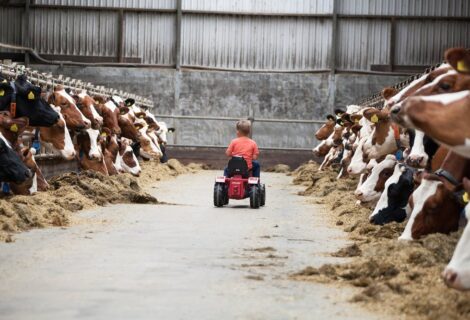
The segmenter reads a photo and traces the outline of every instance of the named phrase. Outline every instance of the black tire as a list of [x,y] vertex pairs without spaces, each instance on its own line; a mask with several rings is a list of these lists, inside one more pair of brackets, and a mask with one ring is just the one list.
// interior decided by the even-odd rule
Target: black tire
[[261,197],[260,202],[260,206],[265,206],[266,198],[266,191],[265,184],[261,184],[260,187],[260,194],[261,192],[260,199]]
[[250,207],[254,209],[258,209],[260,206],[261,195],[259,186],[257,185],[253,185],[250,190]]
[[213,199],[215,208],[216,207],[221,207],[223,206],[225,201],[224,193],[224,186],[219,183],[216,183],[214,187],[214,194]]

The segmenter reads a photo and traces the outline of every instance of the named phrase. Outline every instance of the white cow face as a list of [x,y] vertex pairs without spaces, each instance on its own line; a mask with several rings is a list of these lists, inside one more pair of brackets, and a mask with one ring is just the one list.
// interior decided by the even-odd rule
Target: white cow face
[[378,200],[384,188],[386,181],[392,176],[396,162],[396,158],[392,155],[388,155],[384,160],[373,167],[370,174],[364,183],[356,190],[355,194],[356,198],[362,202],[369,202]]

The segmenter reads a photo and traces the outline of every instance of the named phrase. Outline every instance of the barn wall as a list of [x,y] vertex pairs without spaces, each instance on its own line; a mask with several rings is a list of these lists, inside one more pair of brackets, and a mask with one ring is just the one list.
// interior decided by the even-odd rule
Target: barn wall
[[[161,114],[213,116],[244,118],[251,116],[270,119],[299,119],[308,120],[321,119],[333,110],[329,105],[329,96],[332,90],[336,97],[337,105],[342,106],[353,103],[363,96],[380,90],[385,86],[401,81],[405,77],[360,75],[300,74],[189,71],[177,72],[171,69],[89,67],[85,68],[35,65],[35,69],[56,74],[63,74],[95,83],[135,93],[147,97],[151,96],[155,103],[154,113]],[[181,145],[226,145],[234,135],[234,121],[181,119],[175,120],[167,119],[169,125],[177,127],[177,133],[169,141]],[[263,148],[311,148],[317,143],[312,134],[319,126],[315,124],[267,123],[254,121],[254,136]]]
[[[470,1],[463,0],[336,0],[338,19],[336,53],[333,52],[333,0],[297,0],[293,1],[277,0],[182,0],[181,65],[208,68],[242,70],[283,71],[309,71],[329,68],[332,57],[336,57],[336,69],[347,70],[375,70],[373,66],[386,66],[394,64],[400,66],[432,65],[442,60],[443,51],[450,46],[470,47],[469,22],[461,19],[454,21],[456,17],[470,17]],[[123,38],[123,61],[165,66],[176,66],[176,0],[35,0],[31,9],[30,37],[32,46],[40,53],[67,60],[71,57],[96,57],[93,62],[118,60],[120,39],[120,10],[122,10]],[[0,11],[0,42],[24,45],[25,37],[23,9],[3,7]],[[392,17],[395,17],[396,35],[392,40]],[[449,18],[433,21],[433,17]]]

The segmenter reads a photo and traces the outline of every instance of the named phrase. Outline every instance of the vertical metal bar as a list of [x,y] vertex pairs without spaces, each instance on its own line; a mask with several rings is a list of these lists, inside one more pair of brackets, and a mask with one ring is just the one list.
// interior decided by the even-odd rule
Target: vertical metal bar
[[177,0],[176,3],[177,3],[176,24],[176,31],[175,38],[176,36],[175,53],[175,60],[176,70],[178,71],[180,70],[181,60],[181,34],[182,14],[182,0]]
[[330,65],[331,73],[334,74],[336,70],[337,48],[337,26],[338,22],[337,9],[337,0],[330,0],[333,2],[332,15],[332,25],[331,44],[330,61]]
[[396,35],[396,20],[393,16],[390,20],[391,31],[390,32],[389,54],[390,59],[389,64],[390,71],[392,72],[394,71],[395,59],[395,55]]
[[[30,4],[31,0],[26,0],[25,3],[24,22],[23,20],[24,26],[24,32],[23,37],[24,41],[23,46],[27,47],[31,47],[30,36]],[[26,66],[29,66],[30,60],[30,56],[29,52],[25,52],[25,58],[24,56]]]
[[117,55],[117,59],[120,63],[124,62],[124,10],[120,9],[118,13],[118,37],[117,42],[118,46]]

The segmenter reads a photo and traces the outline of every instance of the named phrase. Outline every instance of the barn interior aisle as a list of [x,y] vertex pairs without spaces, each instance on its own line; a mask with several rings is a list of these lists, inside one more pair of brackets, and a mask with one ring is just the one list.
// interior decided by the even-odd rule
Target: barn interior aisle
[[328,254],[347,244],[343,232],[336,229],[321,214],[312,214],[317,209],[296,194],[301,189],[291,184],[292,178],[281,173],[267,173],[263,176],[269,189],[269,206],[258,210],[250,209],[246,200],[224,208],[211,207],[212,182],[217,171],[201,171],[163,182],[148,190],[167,205],[151,205],[121,204],[85,211],[79,214],[76,223],[69,228],[36,230],[18,235],[14,244],[0,243],[0,312],[2,319],[140,319],[157,317],[161,319],[317,319],[333,316],[337,319],[384,319],[383,315],[372,315],[347,302],[354,290],[319,284],[307,283],[290,279],[290,274],[310,265],[314,261],[316,265],[345,259],[333,258]]

